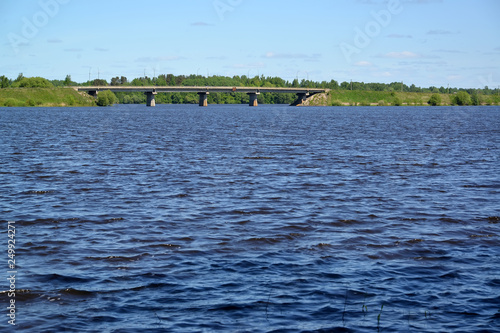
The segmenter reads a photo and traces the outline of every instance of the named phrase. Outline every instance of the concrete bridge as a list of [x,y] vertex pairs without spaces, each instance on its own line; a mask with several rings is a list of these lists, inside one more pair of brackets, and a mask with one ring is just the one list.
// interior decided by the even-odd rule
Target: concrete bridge
[[115,92],[144,92],[147,97],[147,106],[155,106],[155,96],[157,93],[170,92],[181,92],[185,93],[194,92],[199,95],[199,106],[207,106],[207,96],[211,93],[244,93],[248,94],[250,98],[249,103],[250,106],[258,106],[257,98],[260,93],[291,93],[297,95],[297,100],[290,105],[296,106],[300,105],[308,98],[315,94],[326,92],[326,89],[300,88],[279,88],[257,87],[217,87],[207,86],[203,87],[197,86],[114,86],[80,86],[73,88],[78,91],[86,91],[90,95],[96,97],[99,91],[109,90]]

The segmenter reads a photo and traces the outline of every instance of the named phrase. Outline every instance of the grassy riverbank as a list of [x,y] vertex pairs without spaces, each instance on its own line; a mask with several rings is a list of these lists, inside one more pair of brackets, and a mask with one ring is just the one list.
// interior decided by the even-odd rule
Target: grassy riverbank
[[86,106],[95,106],[96,104],[94,99],[87,95],[79,93],[71,88],[5,88],[0,90],[0,106],[17,107],[35,106],[46,107]]
[[[417,106],[429,105],[429,101],[434,94],[440,97],[440,105],[455,105],[454,94],[427,93],[407,92],[368,91],[330,90],[328,93],[320,94],[314,96],[308,100],[307,105],[316,106],[400,106],[402,105]],[[479,104],[486,105],[500,105],[500,96],[496,95],[477,95]]]
[[[305,105],[316,106],[400,106],[404,105],[415,106],[429,105],[431,97],[439,99],[438,105],[456,105],[455,94],[445,94],[425,92],[403,92],[347,90],[331,90],[326,93],[315,95],[306,101]],[[39,106],[46,107],[85,106],[96,106],[96,100],[85,93],[76,91],[71,88],[5,88],[0,90],[0,106],[19,107]],[[198,103],[197,96],[189,96],[189,94],[171,93],[157,95],[157,104],[166,103]],[[500,105],[500,96],[479,94],[475,96],[477,105]],[[118,101],[124,104],[127,96],[131,103],[145,103],[145,95],[141,93],[118,93]],[[282,96],[287,94],[275,94],[282,99],[276,101],[266,98],[262,94],[259,99],[259,103],[288,103],[294,100],[296,96]],[[213,98],[219,96],[221,97],[208,101],[212,104],[225,104],[232,94],[213,94]],[[248,103],[248,97],[244,94],[247,99],[235,100],[234,103]],[[138,98],[131,101],[130,96]],[[289,99],[281,101],[285,97]]]

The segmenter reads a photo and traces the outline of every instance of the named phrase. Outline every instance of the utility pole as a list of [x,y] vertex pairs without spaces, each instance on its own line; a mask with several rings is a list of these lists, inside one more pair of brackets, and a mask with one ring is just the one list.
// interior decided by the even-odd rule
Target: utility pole
[[351,88],[351,90],[352,92],[353,88],[352,78],[350,82]]

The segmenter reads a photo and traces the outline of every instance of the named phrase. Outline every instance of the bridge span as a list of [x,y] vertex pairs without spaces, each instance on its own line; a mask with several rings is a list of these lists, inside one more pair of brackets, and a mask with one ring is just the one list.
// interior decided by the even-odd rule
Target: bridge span
[[249,106],[258,106],[257,98],[260,93],[291,93],[297,95],[297,100],[290,105],[297,106],[302,105],[305,100],[315,94],[326,92],[326,89],[306,88],[281,88],[259,87],[240,87],[192,86],[80,86],[73,88],[78,91],[85,91],[91,96],[96,97],[99,91],[109,90],[115,92],[144,92],[147,97],[147,106],[155,106],[155,95],[159,93],[168,92],[196,92],[199,96],[199,106],[208,106],[207,97],[210,93],[245,93],[249,95]]

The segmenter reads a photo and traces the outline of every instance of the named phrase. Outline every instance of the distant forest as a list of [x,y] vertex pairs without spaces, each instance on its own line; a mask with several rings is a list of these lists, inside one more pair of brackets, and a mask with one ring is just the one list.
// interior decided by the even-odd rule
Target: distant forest
[[[470,89],[446,87],[436,87],[432,86],[426,88],[418,87],[413,84],[409,86],[401,82],[383,83],[343,82],[339,83],[335,80],[318,82],[303,79],[299,81],[297,78],[290,82],[278,77],[265,77],[264,75],[252,77],[242,76],[235,76],[231,77],[221,76],[182,75],[164,74],[152,78],[147,76],[130,80],[123,76],[113,77],[109,82],[102,79],[96,79],[80,83],[74,82],[68,74],[64,80],[49,80],[39,77],[25,77],[20,73],[16,79],[11,79],[5,76],[0,76],[0,88],[43,88],[81,86],[194,86],[283,87],[320,88],[336,91],[359,91],[424,93],[453,94],[464,91],[472,96],[483,95],[500,95],[500,88],[492,89],[486,86],[482,89]],[[161,93],[156,96],[157,103],[171,104],[192,103],[198,103],[199,98],[196,93]],[[248,103],[248,95],[243,93],[223,94],[212,93],[208,97],[208,102],[216,104],[233,104]],[[288,104],[293,102],[297,96],[293,94],[267,93],[259,96],[259,103],[272,104]],[[144,103],[146,98],[142,92],[116,92],[117,102],[125,104]]]

